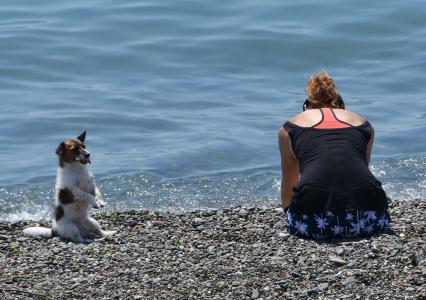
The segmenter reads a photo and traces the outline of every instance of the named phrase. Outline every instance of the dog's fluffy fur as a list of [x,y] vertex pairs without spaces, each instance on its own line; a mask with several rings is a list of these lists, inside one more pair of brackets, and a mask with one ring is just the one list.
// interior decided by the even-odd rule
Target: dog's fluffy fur
[[40,227],[32,227],[24,230],[24,234],[32,236],[41,236],[46,237],[57,236],[75,242],[82,243],[95,238],[113,235],[116,232],[110,231],[103,231],[98,222],[89,216],[89,207],[98,208],[103,207],[105,203],[99,190],[96,186],[94,179],[85,166],[90,162],[90,153],[86,151],[84,143],[86,135],[85,131],[76,139],[72,139],[62,142],[58,147],[56,151],[59,161],[55,191],[55,210],[52,219],[52,229]]

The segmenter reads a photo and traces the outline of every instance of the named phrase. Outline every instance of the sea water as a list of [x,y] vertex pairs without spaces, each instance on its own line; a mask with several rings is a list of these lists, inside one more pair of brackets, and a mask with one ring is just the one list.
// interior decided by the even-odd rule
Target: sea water
[[52,207],[57,161],[54,151],[60,142],[87,130],[87,146],[93,157],[90,167],[108,203],[107,210],[124,210],[136,208],[179,211],[227,207],[235,205],[266,205],[279,202],[280,162],[276,133],[283,122],[300,111],[305,97],[304,88],[310,74],[325,69],[334,77],[348,108],[369,120],[377,130],[371,168],[391,198],[409,200],[426,197],[426,50],[426,5],[421,1],[316,1],[246,0],[224,1],[76,0],[72,1],[2,1],[0,12],[0,220],[40,219],[49,217]]

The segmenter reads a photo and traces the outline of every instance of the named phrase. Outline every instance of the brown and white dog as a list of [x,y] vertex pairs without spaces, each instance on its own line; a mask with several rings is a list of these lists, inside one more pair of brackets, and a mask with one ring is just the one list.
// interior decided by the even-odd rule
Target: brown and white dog
[[94,178],[85,167],[90,162],[90,154],[85,148],[86,131],[75,139],[70,139],[63,142],[59,145],[56,151],[59,161],[55,190],[55,210],[52,219],[52,229],[40,227],[32,227],[24,229],[24,234],[32,236],[42,236],[46,237],[57,236],[75,242],[82,243],[95,238],[114,235],[115,231],[103,231],[98,222],[89,216],[89,207],[98,208],[103,207],[105,203],[101,194],[95,183]]

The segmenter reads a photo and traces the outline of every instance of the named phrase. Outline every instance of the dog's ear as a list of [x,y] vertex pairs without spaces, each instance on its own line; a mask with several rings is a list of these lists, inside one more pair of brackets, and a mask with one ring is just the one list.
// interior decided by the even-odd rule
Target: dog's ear
[[64,154],[65,150],[65,143],[63,142],[57,147],[59,148],[57,148],[55,153],[60,157]]
[[84,143],[86,136],[86,131],[84,131],[81,135],[76,138],[83,143]]

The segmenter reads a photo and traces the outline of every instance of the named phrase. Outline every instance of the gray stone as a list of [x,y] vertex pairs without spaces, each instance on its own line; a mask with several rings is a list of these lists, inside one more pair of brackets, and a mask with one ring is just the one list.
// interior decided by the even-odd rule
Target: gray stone
[[338,256],[342,256],[343,255],[345,251],[343,247],[337,247],[336,249],[336,253]]
[[248,214],[248,211],[246,209],[242,208],[241,208],[238,213],[239,213],[240,216],[244,216]]
[[284,240],[287,239],[289,239],[287,238],[291,235],[285,232],[278,232],[278,236],[279,238]]
[[201,218],[197,217],[198,218],[194,218],[193,223],[196,225],[201,225],[205,223],[205,220]]
[[329,287],[329,283],[321,283],[318,287],[319,290],[325,290]]
[[158,277],[154,278],[152,280],[153,285],[154,284],[158,284],[160,282],[160,278]]
[[348,262],[338,257],[334,256],[329,256],[329,260],[337,265],[346,265],[347,263]]
[[356,283],[357,282],[355,278],[356,277],[348,277],[344,280],[343,284],[347,285],[351,285]]
[[254,289],[252,292],[251,299],[255,299],[259,298],[259,296],[260,294],[258,289]]
[[274,211],[279,214],[283,214],[284,212],[283,208],[279,207],[280,208],[276,208]]

